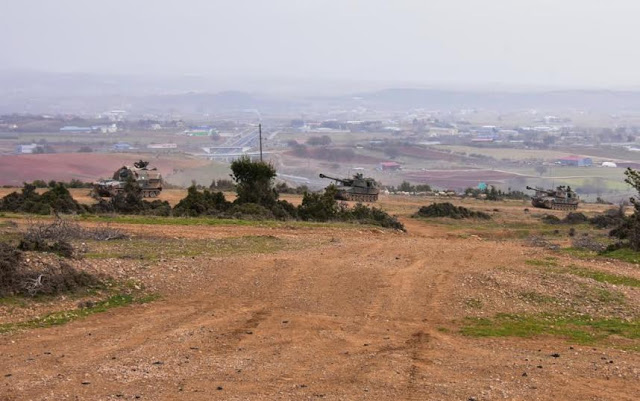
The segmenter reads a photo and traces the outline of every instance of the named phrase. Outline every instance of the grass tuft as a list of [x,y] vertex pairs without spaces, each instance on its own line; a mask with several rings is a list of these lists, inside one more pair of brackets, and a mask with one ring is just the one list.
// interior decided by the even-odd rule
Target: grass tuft
[[606,339],[612,335],[633,340],[640,338],[640,320],[634,319],[629,321],[615,318],[609,319],[603,319],[593,318],[587,315],[568,317],[539,314],[534,315],[498,314],[493,318],[467,318],[466,323],[460,330],[463,335],[475,337],[531,337],[543,335],[551,335],[563,337],[582,344],[591,344]]
[[144,304],[155,300],[160,297],[156,294],[149,294],[139,297],[135,297],[130,294],[118,294],[96,303],[89,307],[72,310],[53,312],[41,317],[22,322],[0,324],[0,334],[22,329],[29,329],[50,327],[60,325],[98,313],[104,312],[110,309],[124,306],[132,304]]

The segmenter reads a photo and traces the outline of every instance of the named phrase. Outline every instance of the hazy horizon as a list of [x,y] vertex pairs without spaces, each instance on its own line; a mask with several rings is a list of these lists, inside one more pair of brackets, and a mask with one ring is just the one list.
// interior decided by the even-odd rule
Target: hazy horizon
[[566,0],[483,1],[459,0],[430,4],[420,1],[339,1],[303,2],[292,0],[231,2],[195,0],[174,3],[118,0],[100,4],[76,0],[48,1],[34,0],[25,2],[1,1],[0,10],[5,17],[0,29],[0,64],[3,70],[58,72],[156,77],[199,77],[226,85],[248,81],[295,86],[299,83],[333,83],[338,86],[351,82],[354,87],[380,88],[394,86],[418,87],[501,88],[566,88],[637,89],[640,85],[640,57],[634,53],[635,39],[640,36],[640,29],[633,19],[640,14],[640,3],[624,0],[606,2]]

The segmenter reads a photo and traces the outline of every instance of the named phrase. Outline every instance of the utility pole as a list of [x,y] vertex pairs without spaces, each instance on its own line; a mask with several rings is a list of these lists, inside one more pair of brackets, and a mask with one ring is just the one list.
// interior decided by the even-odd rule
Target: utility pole
[[262,135],[261,124],[259,124],[259,137],[260,155],[260,160],[262,163],[263,159],[262,140]]

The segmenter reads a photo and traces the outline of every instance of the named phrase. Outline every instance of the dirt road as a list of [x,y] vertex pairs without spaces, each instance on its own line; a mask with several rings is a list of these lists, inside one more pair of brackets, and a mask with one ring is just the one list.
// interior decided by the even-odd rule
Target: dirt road
[[455,329],[464,318],[465,277],[505,266],[525,266],[525,260],[544,252],[513,241],[493,242],[449,235],[444,228],[405,218],[409,234],[369,229],[308,229],[225,227],[197,227],[203,237],[215,238],[240,229],[245,234],[305,239],[306,247],[267,254],[185,258],[148,267],[148,276],[162,296],[161,301],[115,309],[58,327],[13,333],[0,337],[0,400],[108,400],[131,399],[154,400],[292,400],[311,399],[334,400],[633,400],[639,392],[640,359],[637,352],[577,345],[558,338],[477,338],[461,336]]

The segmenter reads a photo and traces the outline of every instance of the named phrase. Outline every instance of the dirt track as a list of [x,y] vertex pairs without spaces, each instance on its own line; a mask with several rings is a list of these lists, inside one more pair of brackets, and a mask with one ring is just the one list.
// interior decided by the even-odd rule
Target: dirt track
[[451,236],[442,228],[406,218],[409,234],[367,229],[303,229],[244,227],[171,227],[165,236],[179,235],[180,230],[197,230],[200,237],[211,238],[228,235],[263,235],[305,239],[305,249],[289,249],[269,254],[173,260],[171,269],[162,262],[149,268],[148,275],[164,298],[150,304],[118,308],[58,327],[9,334],[0,337],[0,400],[122,399],[247,400],[266,399],[385,400],[491,400],[502,399],[533,400],[637,400],[640,359],[637,353],[572,344],[560,338],[470,338],[452,330],[463,317],[459,299],[465,277],[503,266],[523,266],[526,259],[544,252],[517,242],[494,242]]

